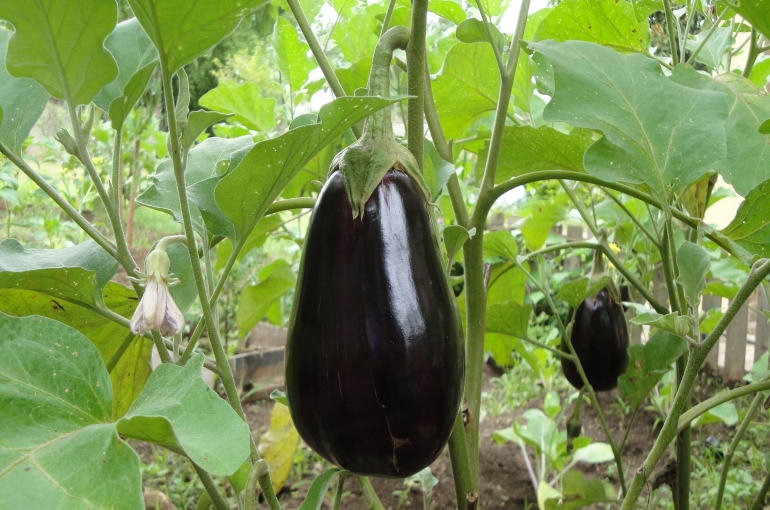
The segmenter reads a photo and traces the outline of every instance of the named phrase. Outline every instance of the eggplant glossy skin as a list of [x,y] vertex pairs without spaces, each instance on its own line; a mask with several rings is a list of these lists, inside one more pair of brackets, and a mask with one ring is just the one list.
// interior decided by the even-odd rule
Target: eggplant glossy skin
[[451,432],[461,402],[464,373],[464,349],[455,299],[444,275],[422,193],[409,176],[391,168],[368,200],[363,217],[354,219],[340,172],[333,173],[320,193],[309,223],[288,333],[285,363],[287,397],[295,427],[308,445],[329,461],[356,474],[396,478],[408,477],[431,464],[441,452]]
[[[595,391],[608,391],[616,388],[618,377],[626,372],[628,361],[628,332],[622,306],[611,299],[608,289],[604,288],[595,297],[586,299],[578,306],[571,336],[571,341],[589,382]],[[562,367],[565,375],[574,388],[579,389],[584,386],[576,365],[572,362],[562,357]],[[563,343],[562,348],[565,352],[569,352],[568,347]]]

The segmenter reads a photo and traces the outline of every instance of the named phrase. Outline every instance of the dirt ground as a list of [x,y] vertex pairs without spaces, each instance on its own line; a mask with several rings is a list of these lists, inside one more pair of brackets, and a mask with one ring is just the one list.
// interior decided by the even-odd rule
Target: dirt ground
[[[481,445],[480,458],[481,500],[483,508],[519,509],[536,508],[536,497],[520,449],[512,443],[498,444],[492,440],[492,432],[511,426],[514,420],[530,408],[536,408],[542,405],[541,397],[512,412],[493,417],[485,416],[481,423]],[[624,464],[628,473],[632,472],[642,463],[654,441],[653,425],[657,416],[653,413],[641,410],[632,428],[624,454]],[[455,499],[452,472],[448,448],[441,455],[431,466],[432,473],[439,481],[433,492],[434,509],[455,509]],[[399,499],[393,492],[404,490],[403,480],[372,479],[372,483],[386,509],[395,510]],[[261,402],[247,407],[246,412],[251,428],[257,436],[267,430],[273,402]],[[582,406],[583,434],[589,436],[595,441],[606,441],[601,425],[591,406]],[[354,477],[347,477],[344,490],[351,492],[342,500],[341,509],[366,509],[360,487]],[[279,495],[280,503],[288,510],[295,510],[300,506],[310,486],[306,483],[293,492],[285,488]],[[605,413],[611,430],[616,431],[614,438],[619,444],[625,429],[618,413]],[[418,490],[411,490],[408,500],[401,508],[423,509],[422,493]],[[607,464],[583,467],[584,472],[596,476],[607,476]],[[614,391],[597,396],[604,410],[616,401]],[[494,374],[487,366],[485,372],[485,385]],[[328,497],[322,508],[330,508]],[[534,459],[530,451],[530,460],[534,466]],[[287,483],[293,484],[297,481],[290,479]],[[612,480],[617,487],[617,478]]]

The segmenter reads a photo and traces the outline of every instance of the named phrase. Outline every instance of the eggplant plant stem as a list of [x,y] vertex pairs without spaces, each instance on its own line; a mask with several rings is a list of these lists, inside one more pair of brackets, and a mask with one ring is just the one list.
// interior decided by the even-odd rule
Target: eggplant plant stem
[[737,398],[759,392],[770,390],[770,378],[759,382],[736,388],[732,390],[720,393],[694,406],[681,414],[678,425],[678,430],[681,430],[687,424],[714,407]]
[[364,499],[367,507],[371,510],[385,510],[376,493],[368,477],[364,476],[356,476],[362,489]]
[[390,27],[390,23],[394,9],[395,9],[396,0],[390,0],[388,6],[384,19],[383,17],[382,25],[380,33],[381,38]]
[[506,75],[506,68],[503,62],[502,55],[500,49],[495,42],[489,20],[482,3],[480,0],[476,0],[475,3],[480,13],[487,37],[489,43],[493,50],[498,67],[501,78]]
[[347,477],[347,472],[340,472],[338,475],[337,482],[334,494],[334,498],[332,510],[339,510],[340,505],[342,496],[344,489],[344,483]]
[[764,503],[769,489],[770,491],[770,471],[769,471],[763,482],[757,495],[750,508],[750,510],[762,510],[764,507]]
[[719,16],[696,48],[692,53],[688,59],[686,63],[691,64],[695,59],[708,41],[711,37],[715,30],[731,9],[725,9]]
[[752,271],[723,316],[712,331],[702,343],[691,352],[683,375],[672,403],[670,412],[649,454],[634,476],[622,504],[621,510],[632,510],[644,486],[652,472],[670,444],[677,436],[679,422],[684,405],[689,399],[689,395],[698,373],[708,354],[719,339],[726,328],[757,287],[770,273],[770,260],[766,260]]
[[16,154],[8,147],[0,142],[0,153],[7,158],[56,203],[67,215],[75,223],[92,238],[95,242],[112,256],[117,259],[117,250],[113,242],[108,239],[103,235],[92,225],[62,196],[39,174],[26,163],[23,158]]
[[193,466],[213,504],[217,510],[230,510],[230,506],[217,488],[210,474],[191,460],[189,461]]
[[111,198],[118,212],[119,219],[121,210],[119,186],[121,181],[120,176],[120,169],[122,154],[122,128],[115,130],[115,134],[113,150],[112,170],[110,186],[111,188]]
[[714,510],[721,510],[721,506],[727,479],[727,474],[730,469],[733,457],[736,450],[751,421],[759,406],[764,401],[764,395],[757,393],[754,397],[746,414],[743,419],[730,444],[727,452],[724,457],[716,499],[715,503]]
[[412,97],[408,100],[407,111],[407,145],[409,150],[415,158],[422,172],[424,164],[423,156],[424,148],[424,102],[425,98],[424,73],[426,58],[426,43],[428,0],[412,0],[411,30],[408,44],[406,49],[407,59],[407,84],[408,94]]
[[449,451],[453,474],[457,508],[459,510],[467,510],[469,502],[475,501],[478,495],[473,493],[473,488],[470,464],[467,448],[467,441],[465,435],[465,430],[462,410],[460,410],[457,415],[449,440]]
[[[172,75],[167,71],[168,67],[162,55],[161,62],[163,90],[169,128],[170,151],[183,220],[184,232],[187,238],[187,245],[191,255],[193,276],[218,369],[221,373],[221,378],[229,403],[239,416],[246,422],[242,406],[237,392],[233,375],[218,332],[218,327],[214,320],[210,303],[206,291],[200,264],[192,254],[196,245],[187,195],[185,176],[185,169],[182,162],[180,138],[175,116],[170,112],[175,112],[175,107],[171,82]],[[255,463],[261,459],[253,438],[250,434],[251,462]]]
[[653,244],[654,246],[659,248],[660,240],[648,230],[634,214],[629,210],[625,204],[606,189],[602,188],[606,195],[620,207],[624,212],[640,230]]
[[675,66],[679,63],[679,58],[676,45],[676,39],[677,35],[674,27],[675,17],[672,9],[670,0],[663,0],[667,26],[668,35],[670,44],[670,54],[671,52],[672,65]]
[[470,226],[476,228],[476,234],[464,244],[463,251],[465,266],[466,318],[466,368],[465,395],[469,411],[469,421],[466,429],[469,455],[474,490],[478,492],[479,482],[479,427],[484,346],[486,302],[487,292],[484,274],[483,249],[483,236],[488,210],[484,204],[488,197],[493,194],[496,171],[502,144],[502,140],[516,67],[519,56],[518,46],[526,27],[529,0],[523,0],[520,9],[506,64],[506,71],[501,80],[498,100],[490,142],[477,204],[470,221]]
[[[287,3],[299,26],[310,48],[312,53],[333,93],[335,97],[340,98],[346,95],[342,86],[339,80],[325,55],[324,50],[320,45],[304,13],[298,0],[287,0]],[[361,128],[353,125],[352,129],[357,139],[361,135]]]
[[759,50],[758,41],[759,34],[756,28],[751,28],[750,43],[749,53],[747,57],[747,61],[742,74],[744,78],[749,78],[749,77],[754,66],[757,58],[760,52]]

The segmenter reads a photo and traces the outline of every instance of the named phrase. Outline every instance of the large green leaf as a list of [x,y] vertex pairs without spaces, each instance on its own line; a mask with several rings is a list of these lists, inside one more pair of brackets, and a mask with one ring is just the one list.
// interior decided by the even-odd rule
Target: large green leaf
[[295,277],[288,263],[284,259],[279,259],[263,269],[259,275],[260,282],[258,284],[245,286],[241,292],[238,303],[238,309],[236,315],[239,336],[246,337],[251,330],[265,315],[270,307],[288,291],[295,286]]
[[618,378],[618,387],[632,407],[636,408],[643,404],[647,395],[663,376],[671,367],[672,363],[687,350],[687,343],[678,337],[663,331],[657,331],[646,344],[634,344],[629,347],[629,362],[627,372]]
[[720,232],[753,254],[763,258],[770,258],[770,199],[770,179],[749,192],[745,200],[739,208],[734,220]]
[[726,0],[726,3],[740,14],[767,37],[770,37],[770,4],[765,0]]
[[428,9],[438,15],[456,24],[459,24],[466,19],[467,15],[460,3],[452,0],[429,0]]
[[483,240],[483,257],[485,262],[490,263],[495,263],[505,261],[515,261],[518,254],[518,246],[513,236],[509,230],[502,230],[485,233]]
[[727,100],[729,108],[729,114],[725,128],[727,135],[727,157],[730,165],[720,169],[725,181],[731,184],[740,195],[745,196],[753,189],[770,177],[770,135],[759,133],[759,126],[765,119],[770,118],[770,99],[764,91],[749,80],[732,73],[721,75],[714,78],[704,75],[687,66],[676,66],[672,79],[683,85],[696,89],[721,92]]
[[111,103],[124,95],[126,86],[134,75],[143,68],[157,61],[158,57],[156,49],[136,18],[132,18],[117,25],[111,34],[107,36],[104,44],[116,60],[118,67],[118,76],[111,82],[104,86],[94,99],[94,103],[105,112],[109,113]]
[[12,76],[33,78],[55,97],[78,105],[90,103],[103,86],[114,80],[118,74],[118,68],[112,56],[103,46],[104,39],[114,29],[117,19],[117,7],[114,1],[94,0],[64,1],[31,1],[1,0],[0,5],[0,18],[8,21],[16,28],[8,46],[6,66]]
[[[713,33],[707,30],[703,30],[692,39],[688,39],[686,43],[686,48],[692,52],[702,45],[700,50],[695,59],[696,61],[704,64],[711,70],[717,70],[721,65],[723,56],[726,50],[735,42],[732,36],[732,30],[729,26],[715,29]],[[708,36],[708,40],[703,45],[703,40]]]
[[[209,138],[192,149],[188,155],[185,176],[193,224],[197,231],[201,232],[205,225],[212,234],[225,236],[231,239],[237,239],[238,232],[230,221],[223,215],[213,198],[213,192],[222,175],[239,164],[253,143],[250,136],[244,136],[235,139]],[[182,223],[182,217],[173,165],[170,160],[164,160],[159,166],[154,176],[152,185],[136,199],[138,203],[171,214],[177,222]]]
[[314,59],[308,55],[309,47],[306,43],[300,40],[298,32],[289,21],[282,17],[278,17],[273,36],[273,43],[275,48],[278,66],[285,82],[289,84],[293,93],[299,91],[307,80],[309,72],[317,67]]
[[343,97],[323,106],[319,112],[320,122],[301,126],[291,130],[276,138],[257,143],[248,153],[239,165],[221,180],[215,190],[216,203],[234,224],[241,236],[246,236],[260,219],[269,205],[274,201],[293,178],[318,152],[354,125],[369,115],[398,101],[400,97],[383,98],[367,97]]
[[[512,91],[514,98],[514,105],[531,114],[531,101],[536,87],[533,78],[538,66],[524,49],[520,49],[519,59],[517,65]],[[551,12],[551,8],[543,8],[529,15],[522,40],[526,41],[530,41],[534,40],[535,34],[540,24]]]
[[92,240],[68,248],[57,250],[46,250],[26,249],[16,240],[11,238],[0,241],[0,288],[7,288],[31,290],[41,292],[53,297],[94,308],[101,306],[101,291],[117,270],[117,261]]
[[679,271],[679,275],[677,282],[682,285],[687,300],[690,306],[697,308],[700,304],[700,297],[706,287],[706,276],[710,267],[710,263],[708,255],[704,249],[697,244],[685,241],[681,244],[677,250],[676,260]]
[[121,435],[165,445],[172,445],[182,448],[189,458],[206,470],[215,475],[225,476],[233,474],[247,458],[249,453],[249,427],[218,394],[210,389],[201,379],[201,370],[204,359],[202,354],[195,354],[183,368],[172,364],[162,364],[153,372],[142,393],[125,416],[116,425]]
[[[611,485],[608,483],[596,478],[592,478],[586,479],[581,471],[575,469],[565,472],[562,482],[562,494],[560,498],[555,498],[547,499],[545,503],[545,510],[577,510],[598,503],[614,500],[616,496]],[[594,445],[577,450],[576,454]]]
[[436,79],[432,85],[438,113],[446,138],[459,138],[465,135],[474,122],[496,108],[500,82],[499,73],[492,48],[489,44],[483,43],[470,44],[458,42],[449,51],[445,59],[441,74]]
[[580,40],[611,47],[619,51],[628,52],[648,51],[650,42],[648,20],[637,21],[633,6],[629,2],[612,0],[564,0],[556,6],[540,24],[535,34],[534,41],[550,39],[557,41]]
[[256,83],[248,82],[239,85],[230,81],[220,81],[217,87],[209,91],[199,99],[199,104],[211,110],[235,114],[234,119],[251,129],[268,133],[274,128],[276,123],[274,110],[275,106],[275,99],[261,97],[259,87]]
[[346,95],[354,95],[355,90],[359,88],[366,88],[372,63],[372,56],[366,56],[347,67],[335,69],[335,72]]
[[503,303],[497,303],[491,304],[487,307],[486,316],[486,331],[488,332],[504,334],[521,338],[526,338],[529,321],[532,314],[532,304],[520,305],[510,301]]
[[[545,126],[535,129],[529,126],[511,126],[505,128],[503,136],[500,156],[495,180],[499,183],[510,178],[520,176],[534,171],[563,169],[583,172],[583,156],[586,150],[593,142],[592,136],[584,134],[576,134],[568,135],[549,127]],[[480,152],[480,160],[485,160],[488,149],[488,143],[484,150]]]
[[[38,315],[53,319],[77,330],[87,337],[98,349],[105,364],[110,360],[130,333],[128,329],[101,315],[92,309],[54,298],[36,291],[12,289],[0,289],[0,311],[15,316],[22,317]],[[118,363],[110,374],[113,386],[113,416],[118,417],[123,415],[138,396],[151,372],[150,359],[152,347],[152,342],[141,337],[134,337]],[[131,317],[139,300],[132,290],[113,282],[106,284],[102,299],[106,307],[127,319]]]
[[706,174],[723,170],[726,165],[726,143],[725,124],[728,114],[728,107],[724,94],[682,86],[664,76],[657,61],[638,54],[624,55],[602,46],[579,41],[560,43],[547,41],[528,44],[536,53],[534,57],[537,63],[552,64],[555,90],[552,100],[545,108],[544,119],[551,121],[563,121],[575,126],[602,131],[604,136],[588,148],[583,161],[587,172],[606,180],[648,185],[655,197],[667,203],[671,196]]
[[[144,92],[150,79],[155,71],[158,63],[152,62],[139,70],[131,77],[123,88],[123,94],[111,102],[108,112],[113,129],[118,130],[122,129],[123,123]],[[190,121],[183,130],[183,139],[188,127],[192,124],[192,114]],[[186,150],[190,147],[184,147]]]
[[153,42],[161,56],[160,60],[166,71],[171,74],[207,51],[235,29],[243,17],[253,9],[264,3],[266,0],[218,0],[214,2],[202,0],[128,0],[136,17]]
[[141,479],[138,458],[135,452],[119,438],[111,422],[112,390],[110,380],[98,353],[91,343],[77,331],[53,320],[40,317],[14,318],[0,314],[0,505],[4,508],[55,508],[60,509],[105,508],[133,510],[143,508]]
[[45,89],[34,80],[29,78],[14,78],[7,72],[5,60],[8,42],[12,35],[10,31],[0,28],[0,142],[8,147],[17,154],[21,154],[22,146],[46,106],[49,96]]
[[[356,62],[367,57],[372,57],[377,43],[380,27],[380,23],[374,16],[381,8],[375,5],[363,12],[353,15],[349,20],[337,24],[332,36],[343,56],[349,62]],[[396,24],[395,19],[391,21],[391,26]]]

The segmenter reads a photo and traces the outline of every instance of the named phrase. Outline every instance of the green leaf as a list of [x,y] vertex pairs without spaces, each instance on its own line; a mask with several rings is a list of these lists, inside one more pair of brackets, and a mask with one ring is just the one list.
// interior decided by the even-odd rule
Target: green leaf
[[725,0],[728,5],[748,21],[766,37],[770,37],[770,5],[764,0]]
[[[185,179],[187,186],[193,224],[196,231],[202,232],[205,225],[213,235],[220,235],[237,240],[239,233],[231,222],[222,213],[213,197],[216,186],[229,169],[234,168],[242,161],[246,153],[253,145],[250,135],[233,139],[209,138],[189,151],[185,173]],[[182,223],[182,216],[172,162],[168,159],[161,162],[153,177],[153,183],[135,200],[141,204],[171,214],[177,222]]]
[[518,246],[513,236],[510,231],[505,229],[492,232],[485,233],[483,241],[483,255],[485,262],[491,263],[495,263],[508,260],[515,261],[518,254]]
[[[37,291],[11,289],[0,289],[0,312],[19,317],[39,315],[61,322],[81,332],[94,344],[101,354],[104,364],[111,359],[131,331],[103,316],[92,308],[78,305],[64,300],[53,298]],[[153,342],[140,337],[134,337],[121,359],[110,374],[113,385],[113,417],[119,417],[123,415],[138,396],[151,372],[150,359]],[[101,299],[107,308],[127,319],[131,317],[139,300],[132,290],[111,281],[106,286]]]
[[643,21],[647,21],[650,14],[664,11],[663,0],[632,0],[633,5],[637,21],[641,22]]
[[123,89],[123,95],[113,100],[109,107],[108,113],[110,117],[113,129],[118,130],[122,128],[123,123],[146,89],[147,85],[157,66],[157,63],[153,62],[137,71],[129,80]]
[[612,0],[564,0],[558,4],[540,24],[535,34],[534,41],[550,39],[561,42],[570,40],[590,42],[610,47],[623,52],[646,52],[650,45],[648,20],[637,20],[633,7],[629,2]]
[[[535,129],[529,126],[511,126],[504,129],[501,150],[495,181],[499,183],[511,178],[537,171],[550,170],[569,170],[583,172],[583,156],[588,147],[593,143],[592,136],[583,133],[567,135],[550,127],[545,126]],[[485,160],[488,149],[488,143],[484,150],[480,154],[478,159]]]
[[703,334],[710,334],[716,326],[719,321],[723,316],[723,311],[719,308],[712,308],[704,312],[700,317],[700,332]]
[[694,420],[691,425],[696,426],[711,423],[721,423],[729,427],[735,426],[737,424],[739,417],[733,401],[728,401],[714,407]]
[[234,120],[253,130],[269,133],[275,126],[276,122],[274,111],[275,107],[275,99],[261,97],[259,86],[252,82],[246,82],[239,85],[235,82],[222,80],[217,87],[209,91],[198,100],[200,105],[212,110],[235,114]]
[[556,500],[552,499],[546,501],[545,510],[577,510],[595,504],[615,499],[615,495],[611,485],[608,483],[596,478],[586,479],[583,472],[573,469],[565,473],[562,480],[562,505],[557,505]]
[[[512,301],[518,304],[523,304],[526,292],[526,286],[527,276],[517,264],[513,261],[491,265],[489,287],[487,301],[490,306],[496,303],[504,303],[508,301]],[[524,263],[525,266],[528,270],[528,265]]]
[[191,460],[214,475],[226,476],[235,472],[249,455],[249,427],[230,406],[202,381],[201,372],[204,359],[202,354],[197,353],[182,367],[171,364],[161,364],[151,375],[142,393],[125,416],[117,422],[117,430],[121,435],[159,444],[168,444],[180,447]]
[[244,287],[240,294],[236,316],[239,336],[244,338],[263,317],[272,304],[283,296],[286,292],[294,287],[295,277],[288,263],[282,259],[278,259],[260,272],[260,283]]
[[[770,58],[765,58],[767,59],[756,62],[750,73],[749,80],[761,88],[763,88],[767,85],[770,74]],[[759,130],[765,134],[768,134],[768,131]]]
[[[337,44],[344,58],[349,62],[357,62],[366,57],[372,57],[376,46],[381,25],[380,21],[375,16],[383,10],[379,5],[372,5],[364,11],[351,16],[345,16],[348,20],[337,24],[331,37]],[[397,25],[399,11],[403,13],[403,9],[396,9],[391,26]]]
[[573,456],[573,461],[590,464],[598,464],[614,461],[614,455],[609,444],[605,443],[595,442],[576,450]]
[[366,88],[372,63],[372,56],[366,56],[355,62],[348,67],[335,69],[335,72],[346,94],[350,96],[354,95],[355,91],[360,88]]
[[263,4],[265,0],[218,0],[214,3],[203,0],[129,0],[131,9],[159,52],[163,71],[172,74],[204,53],[233,31],[245,15],[255,8]]
[[521,227],[521,232],[524,238],[526,246],[529,251],[533,251],[537,250],[543,246],[552,227],[564,218],[566,212],[565,208],[552,201],[542,203],[538,203],[533,206],[532,214],[526,218]]
[[530,318],[532,314],[532,304],[521,305],[511,301],[503,303],[495,303],[488,306],[486,312],[486,332],[499,333],[521,338],[526,338]]
[[648,325],[663,330],[680,337],[686,337],[690,331],[690,316],[680,316],[678,311],[664,315],[655,312],[641,313],[629,321],[637,325]]
[[770,119],[763,121],[759,128],[758,132],[762,134],[770,134]]
[[633,408],[637,408],[644,403],[646,396],[670,368],[672,363],[682,355],[688,349],[685,341],[678,337],[663,331],[656,331],[646,344],[634,344],[629,347],[629,362],[627,372],[618,378],[618,387],[628,402]]
[[6,20],[14,26],[15,32],[9,43],[6,58],[6,67],[12,76],[33,78],[55,97],[75,105],[89,104],[103,86],[114,80],[118,74],[118,68],[112,56],[103,46],[104,39],[114,29],[117,19],[117,7],[114,1],[84,0],[73,2],[16,2],[12,0],[1,0],[0,5],[0,19]]
[[706,275],[710,268],[710,261],[708,255],[703,248],[696,244],[686,241],[679,246],[676,259],[679,272],[679,276],[677,282],[683,287],[686,298],[691,307],[697,308],[700,304],[700,296],[706,288]]
[[447,260],[451,263],[464,244],[470,236],[469,231],[463,227],[458,225],[450,225],[445,227],[442,233],[447,255]]
[[503,14],[506,10],[510,3],[510,0],[481,0],[482,5],[483,5],[486,12],[489,17],[495,17]]
[[734,219],[721,233],[728,237],[753,254],[763,258],[770,257],[770,202],[768,198],[770,194],[770,179],[749,192],[746,198],[739,208]]
[[55,298],[94,308],[102,306],[101,291],[117,270],[117,261],[92,240],[68,248],[57,250],[27,250],[16,239],[5,239],[0,244],[0,288],[7,288],[31,290],[41,292]]
[[727,135],[727,157],[730,165],[718,168],[719,172],[724,178],[740,195],[745,196],[754,188],[770,178],[770,136],[760,133],[758,129],[762,121],[770,116],[770,99],[764,91],[748,80],[733,73],[721,75],[714,78],[698,73],[693,68],[677,65],[671,78],[681,84],[694,89],[722,92],[729,106],[729,114],[725,128]]
[[181,147],[183,152],[188,152],[201,134],[212,125],[231,117],[231,114],[222,113],[214,111],[208,111],[198,110],[190,113],[186,120],[182,129],[181,140]]
[[13,318],[0,313],[0,441],[0,495],[4,506],[11,508],[107,508],[132,510],[144,508],[138,455],[120,439],[111,423],[112,389],[109,378],[98,352],[82,334],[56,321],[40,317]]
[[215,190],[216,202],[224,213],[233,222],[240,236],[246,236],[261,218],[267,208],[305,165],[328,144],[335,140],[348,129],[369,115],[398,101],[400,97],[382,98],[360,97],[343,97],[323,106],[319,112],[320,122],[295,128],[278,137],[258,143],[249,151],[240,164],[220,181]]
[[432,12],[456,24],[459,24],[465,20],[467,16],[464,10],[460,4],[451,0],[429,0],[428,9]]
[[692,39],[688,39],[686,43],[687,50],[694,52],[701,44],[704,38],[709,34],[709,38],[703,46],[696,57],[695,61],[702,63],[712,70],[717,70],[721,65],[723,56],[726,50],[733,45],[735,41],[732,36],[732,30],[728,27],[716,28],[712,34],[707,30],[703,30]]
[[170,260],[170,274],[180,282],[169,288],[170,293],[180,311],[184,314],[189,308],[198,298],[197,288],[195,284],[189,252],[185,244],[176,243],[167,247],[166,250]]
[[[262,246],[270,235],[285,223],[280,214],[275,214],[262,218],[251,232],[237,256],[236,260],[240,262],[250,251]],[[229,240],[225,240],[217,246],[217,258],[214,265],[216,270],[221,270],[225,265],[232,252],[232,244]]]
[[441,194],[442,190],[452,175],[456,173],[454,164],[443,159],[439,154],[432,141],[424,138],[424,177],[427,184],[433,201],[437,200]]
[[288,406],[288,400],[284,391],[276,389],[271,392],[270,396],[270,400],[272,400],[275,402],[283,404],[284,406]]
[[554,299],[567,302],[571,308],[576,308],[584,301],[588,289],[589,277],[582,277],[563,284]]
[[338,468],[334,467],[327,470],[323,473],[319,475],[314,479],[306,497],[302,504],[300,505],[299,510],[320,510],[324,500],[324,498],[333,479],[341,470]]
[[[512,92],[514,99],[514,105],[528,113],[532,113],[532,104],[533,94],[536,88],[533,78],[538,66],[524,49],[520,49],[519,59],[517,65]],[[542,20],[546,18],[552,9],[550,8],[543,8],[529,15],[522,40],[527,41],[532,41],[537,30]],[[538,101],[542,101],[538,96]]]
[[273,40],[277,58],[277,64],[285,81],[290,87],[292,92],[298,92],[307,80],[309,72],[317,67],[314,59],[308,55],[309,47],[306,43],[300,40],[298,32],[289,21],[282,17],[277,17]]
[[6,52],[12,33],[8,30],[0,28],[0,142],[7,146],[16,154],[21,154],[23,144],[46,106],[49,96],[45,89],[34,80],[29,78],[13,78],[6,70]]
[[[473,18],[469,18],[459,24],[456,30],[456,36],[459,41],[466,43],[489,43],[489,39],[483,21]],[[493,43],[501,52],[504,50],[505,40],[503,36],[495,25],[490,23],[490,28],[492,33]]]
[[470,44],[458,42],[448,52],[441,72],[433,83],[433,91],[439,117],[447,139],[462,138],[474,122],[496,108],[500,81],[497,65],[492,48],[487,44]]
[[[118,69],[118,75],[114,80],[103,87],[92,101],[104,111],[109,113],[111,105],[115,100],[123,96],[130,96],[126,88],[131,78],[144,68],[157,62],[158,54],[151,41],[135,17],[117,25],[113,31],[109,34],[104,42],[104,46],[108,49],[117,63]],[[115,124],[115,118],[110,118]],[[131,109],[127,108],[126,113]]]
[[[535,61],[543,65],[548,61],[553,67],[555,94],[544,110],[544,119],[602,131],[604,136],[588,148],[584,157],[584,164],[587,172],[605,180],[647,184],[656,198],[667,202],[671,196],[707,174],[726,166],[726,139],[724,123],[729,113],[724,94],[681,86],[663,75],[659,62],[639,54],[624,55],[604,47],[579,41],[560,43],[546,42],[530,43],[529,47],[536,51]],[[699,154],[696,161],[691,154]]]

